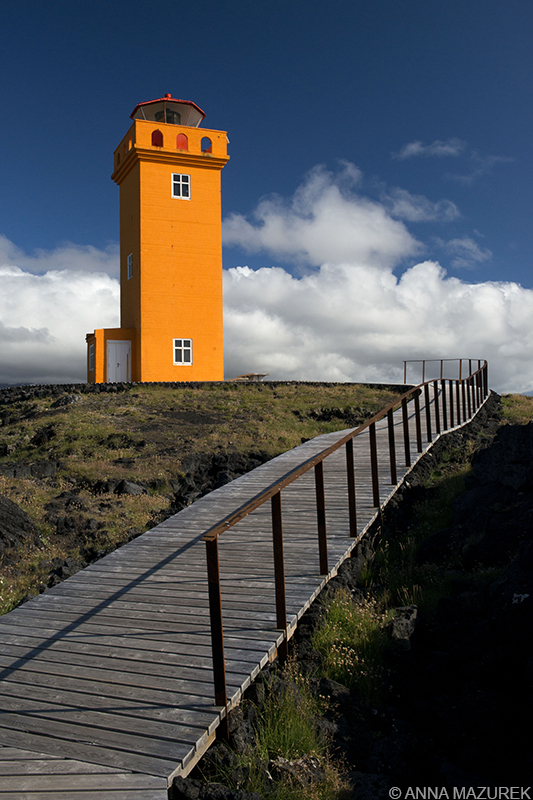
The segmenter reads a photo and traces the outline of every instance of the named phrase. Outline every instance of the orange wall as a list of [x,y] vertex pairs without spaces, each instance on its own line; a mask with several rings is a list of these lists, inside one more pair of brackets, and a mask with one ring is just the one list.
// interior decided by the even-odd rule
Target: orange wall
[[[126,328],[136,327],[139,335],[138,347],[133,347],[133,380],[149,381],[168,380],[223,380],[222,272],[220,172],[227,160],[225,132],[136,120],[115,152],[115,171],[113,178],[121,186],[121,325]],[[193,339],[193,365],[173,365],[172,341],[175,337]],[[191,199],[173,198],[171,194],[171,175],[176,172],[190,175]],[[180,132],[188,136],[189,149],[186,153],[176,150],[176,137]],[[152,130],[163,132],[164,144],[162,148],[151,145]],[[212,154],[202,154],[200,148],[201,137],[210,137],[212,144]],[[133,253],[133,278],[127,279],[126,264],[128,253]]]
[[[96,329],[93,334],[87,334],[86,338],[87,346],[87,361],[88,383],[105,383],[107,380],[107,340],[113,340],[132,341],[132,351],[135,351],[136,331],[132,329],[120,328],[115,329]],[[89,345],[95,344],[95,371],[89,372]],[[133,375],[132,370],[132,381],[138,380]]]

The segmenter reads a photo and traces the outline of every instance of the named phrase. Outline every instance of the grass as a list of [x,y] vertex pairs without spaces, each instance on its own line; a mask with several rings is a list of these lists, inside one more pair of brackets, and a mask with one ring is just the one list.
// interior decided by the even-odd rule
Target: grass
[[382,604],[374,598],[368,598],[355,602],[348,589],[341,589],[334,593],[327,605],[324,620],[314,633],[312,641],[314,647],[322,656],[322,674],[356,691],[361,698],[370,704],[380,695],[383,675],[383,653],[389,642],[384,627],[392,617],[391,613],[384,610]]
[[503,415],[506,421],[512,424],[518,424],[523,425],[533,421],[533,397],[524,395],[514,394],[502,395],[501,402]]
[[[3,406],[0,392],[0,464],[51,460],[61,463],[55,478],[37,479],[0,477],[0,493],[8,497],[30,515],[41,533],[42,547],[17,554],[15,567],[5,559],[0,565],[0,574],[8,590],[1,593],[0,612],[5,612],[29,592],[38,591],[43,575],[38,563],[54,558],[83,557],[83,549],[111,550],[129,538],[132,529],[141,532],[153,526],[154,522],[169,514],[174,494],[173,485],[184,475],[187,458],[193,453],[241,452],[248,455],[260,452],[262,461],[300,444],[303,439],[354,425],[353,419],[363,421],[395,399],[392,391],[351,384],[289,384],[268,383],[250,384],[227,383],[177,387],[135,386],[121,393],[81,394],[77,403],[53,408],[57,396],[38,398]],[[98,527],[80,542],[56,535],[54,526],[48,521],[45,506],[65,491],[78,492],[85,518],[95,519]],[[145,485],[150,493],[138,497],[95,494],[95,482],[122,479]],[[347,414],[353,420],[349,426],[345,420]]]
[[[314,694],[307,679],[302,677],[294,660],[289,659],[278,682],[271,682],[267,687],[264,704],[256,715],[255,730],[256,744],[240,753],[234,753],[231,768],[207,776],[211,781],[222,782],[230,788],[259,793],[268,800],[300,800],[305,796],[306,800],[341,800],[348,797],[342,766],[334,759],[329,751],[327,740],[317,727],[317,719],[324,713],[326,705],[324,699]],[[265,767],[267,763],[276,776],[275,781],[265,781]],[[278,774],[280,764],[283,771],[284,760],[291,762],[291,774]],[[309,780],[309,766],[317,777],[316,781]]]

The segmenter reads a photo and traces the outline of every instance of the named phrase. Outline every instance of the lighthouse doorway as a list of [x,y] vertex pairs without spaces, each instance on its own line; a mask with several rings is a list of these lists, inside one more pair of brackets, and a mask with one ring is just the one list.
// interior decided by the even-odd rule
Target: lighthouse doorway
[[131,382],[131,342],[123,340],[107,340],[107,383],[122,382]]

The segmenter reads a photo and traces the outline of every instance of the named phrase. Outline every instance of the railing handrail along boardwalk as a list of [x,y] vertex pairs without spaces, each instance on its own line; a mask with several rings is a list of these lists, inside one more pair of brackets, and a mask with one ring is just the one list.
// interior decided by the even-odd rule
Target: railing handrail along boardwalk
[[[314,467],[320,575],[328,574],[328,562],[323,467],[324,461],[342,447],[346,447],[346,462],[350,537],[357,537],[357,502],[354,472],[353,440],[368,429],[370,446],[368,455],[371,469],[373,501],[376,508],[380,506],[378,467],[378,453],[376,443],[376,424],[387,416],[389,445],[390,483],[394,485],[397,481],[397,463],[393,413],[400,406],[402,410],[403,440],[406,467],[411,467],[408,403],[413,401],[418,454],[423,451],[420,395],[424,393],[426,438],[429,443],[433,438],[430,409],[432,391],[435,408],[435,432],[436,436],[473,416],[488,395],[488,364],[486,360],[477,360],[477,369],[472,371],[473,359],[443,359],[434,361],[440,364],[440,378],[419,383],[371,418],[319,453],[301,462],[207,530],[202,537],[206,544],[213,661],[215,703],[227,708],[227,697],[218,541],[219,537],[270,499],[273,545],[277,628],[285,632],[285,645],[287,638],[286,592],[284,570],[281,491]],[[443,378],[443,364],[452,361],[458,361],[458,378]],[[221,723],[223,734],[228,734],[227,712]],[[468,361],[468,375],[463,377],[463,361]],[[404,378],[407,370],[407,360],[404,364]],[[439,394],[442,399],[442,409],[439,408]],[[423,370],[430,360],[423,360]]]

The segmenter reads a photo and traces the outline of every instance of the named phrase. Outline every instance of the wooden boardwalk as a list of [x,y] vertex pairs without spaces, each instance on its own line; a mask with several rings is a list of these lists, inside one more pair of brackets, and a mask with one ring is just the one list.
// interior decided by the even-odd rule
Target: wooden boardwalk
[[[214,706],[213,679],[204,532],[292,468],[341,439],[346,431],[320,436],[280,456],[205,497],[69,579],[0,618],[0,800],[85,800],[164,800],[173,775],[187,773],[211,744],[226,709]],[[219,537],[220,564],[229,708],[234,705],[265,664],[274,658],[285,633],[276,627],[270,503],[266,503]],[[282,500],[288,634],[358,541],[349,537],[345,449],[340,448],[324,462],[329,574],[319,575],[315,488],[313,469],[282,491]],[[354,439],[359,540],[375,518],[369,458],[368,429]],[[391,485],[386,418],[377,424],[380,501],[384,505],[410,469],[398,467],[397,484]],[[394,418],[398,464],[404,463],[401,409]],[[415,425],[410,408],[410,461],[417,462]],[[423,427],[423,451],[430,446]],[[432,429],[435,436],[434,404],[432,400]]]

